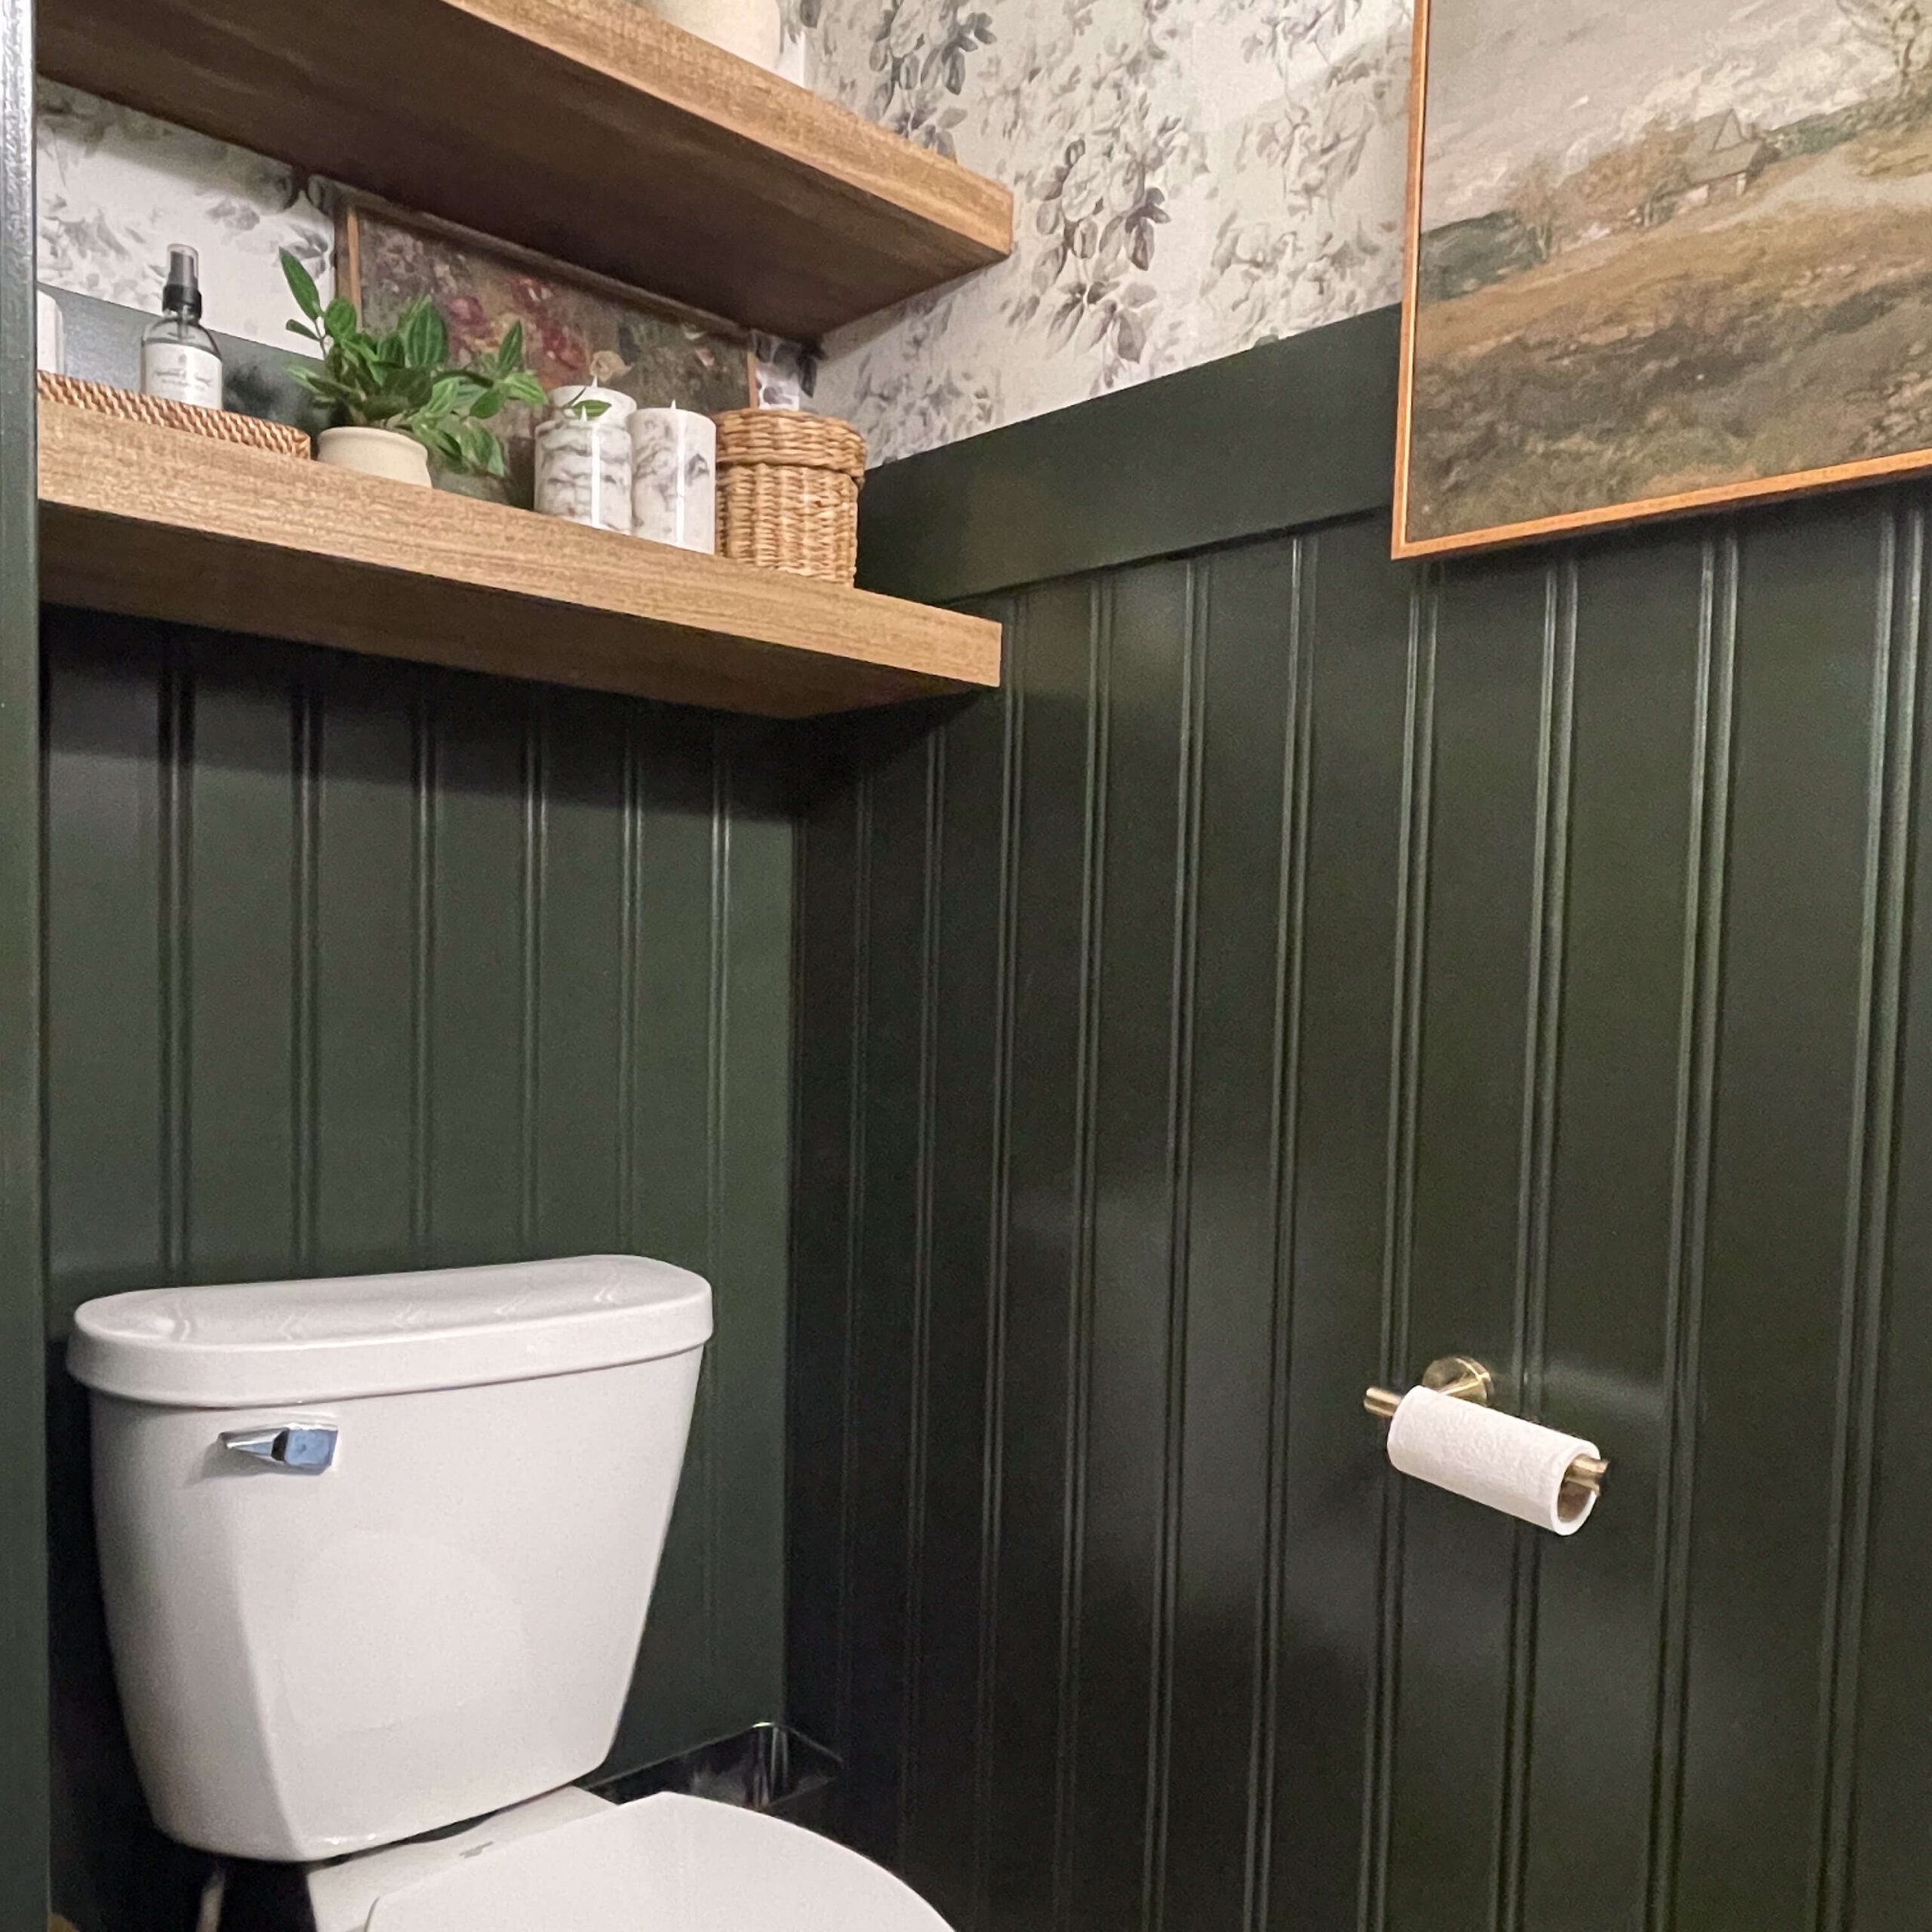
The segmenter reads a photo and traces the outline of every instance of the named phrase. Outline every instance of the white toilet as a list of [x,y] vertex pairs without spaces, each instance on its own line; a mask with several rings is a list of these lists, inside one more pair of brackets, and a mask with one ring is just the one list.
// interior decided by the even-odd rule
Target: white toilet
[[429,1272],[116,1294],[79,1310],[69,1366],[92,1392],[95,1499],[103,1586],[118,1684],[134,1758],[157,1823],[173,1838],[217,1854],[303,1865],[318,1932],[946,1932],[938,1915],[884,1870],[828,1840],[765,1815],[667,1794],[617,1807],[571,1786],[608,1753],[632,1672],[675,1492],[711,1313],[709,1284],[685,1270],[637,1257],[601,1257]]

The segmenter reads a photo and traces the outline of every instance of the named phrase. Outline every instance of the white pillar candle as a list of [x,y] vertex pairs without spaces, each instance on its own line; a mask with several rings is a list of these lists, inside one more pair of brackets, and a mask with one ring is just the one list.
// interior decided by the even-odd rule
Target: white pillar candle
[[[627,421],[635,407],[632,399],[614,390],[580,383],[549,391],[549,408],[535,428],[534,506],[539,512],[626,534],[631,530],[632,457]],[[583,414],[580,405],[603,408],[594,416]]]
[[779,0],[651,0],[651,9],[666,21],[770,70],[777,67],[782,51],[783,21]]
[[629,419],[632,471],[632,531],[634,536],[708,553],[715,549],[715,426],[708,417],[675,408],[638,408]]

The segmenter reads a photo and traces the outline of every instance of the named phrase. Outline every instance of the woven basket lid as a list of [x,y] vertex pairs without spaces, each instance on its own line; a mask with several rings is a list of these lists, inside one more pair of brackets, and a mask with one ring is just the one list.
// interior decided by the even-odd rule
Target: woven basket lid
[[748,408],[724,412],[715,416],[718,465],[770,464],[832,471],[860,480],[865,472],[866,451],[863,438],[848,423],[800,411]]

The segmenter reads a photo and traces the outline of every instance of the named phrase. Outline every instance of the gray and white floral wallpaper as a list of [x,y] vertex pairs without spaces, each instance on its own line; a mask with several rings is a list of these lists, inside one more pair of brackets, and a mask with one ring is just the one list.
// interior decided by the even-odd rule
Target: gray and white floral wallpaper
[[309,195],[302,177],[285,165],[44,79],[39,84],[37,147],[38,278],[46,287],[156,312],[172,243],[197,247],[209,325],[229,334],[286,348],[284,325],[293,311],[277,257],[285,245],[303,259],[330,293],[333,225]]
[[[1410,0],[784,0],[789,70],[879,123],[1014,186],[1017,252],[1010,261],[833,337],[818,368],[814,406],[855,421],[877,462],[932,447],[1395,300],[1398,294]],[[39,143],[40,278],[50,286],[153,309],[171,242],[199,246],[210,321],[231,334],[280,343],[288,306],[275,256],[287,245],[325,276],[331,225],[297,175],[276,162],[43,82]],[[774,396],[796,393],[789,369],[772,368]]]
[[1398,297],[1410,0],[804,0],[815,84],[874,120],[1011,184],[1016,195],[1016,254],[1009,262],[832,339],[819,376],[817,405],[856,422],[877,460],[906,454],[1393,301]]

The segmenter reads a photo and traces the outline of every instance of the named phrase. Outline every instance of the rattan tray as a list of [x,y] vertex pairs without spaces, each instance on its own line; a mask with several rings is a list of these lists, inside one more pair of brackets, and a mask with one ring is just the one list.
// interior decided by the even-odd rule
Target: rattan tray
[[288,457],[306,460],[312,454],[308,433],[294,426],[232,412],[210,409],[164,399],[99,383],[42,371],[37,374],[39,398],[106,415],[173,428],[227,443],[254,448]]

